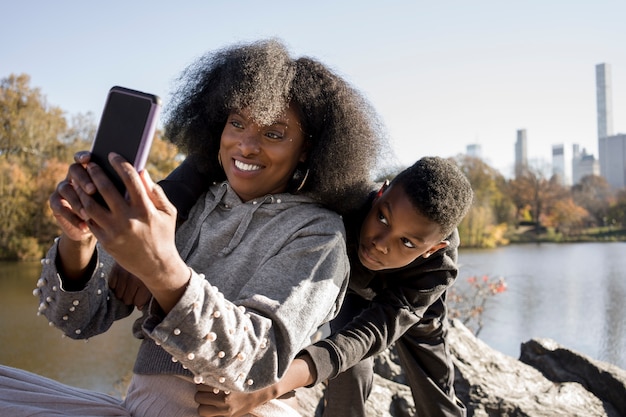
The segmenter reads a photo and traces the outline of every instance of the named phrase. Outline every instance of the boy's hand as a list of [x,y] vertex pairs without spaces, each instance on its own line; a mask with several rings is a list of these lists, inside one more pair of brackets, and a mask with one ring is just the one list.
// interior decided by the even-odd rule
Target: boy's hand
[[144,284],[138,278],[127,271],[116,263],[113,267],[109,279],[109,286],[114,292],[117,298],[121,299],[126,305],[135,305],[139,310],[143,310],[144,306],[149,302],[152,295]]
[[199,403],[198,414],[201,417],[215,417],[219,416],[230,417],[240,417],[246,415],[252,410],[273,398],[272,396],[267,394],[268,388],[250,393],[234,392],[227,394],[220,390],[216,395],[214,388],[201,384],[197,386],[197,392],[194,399]]

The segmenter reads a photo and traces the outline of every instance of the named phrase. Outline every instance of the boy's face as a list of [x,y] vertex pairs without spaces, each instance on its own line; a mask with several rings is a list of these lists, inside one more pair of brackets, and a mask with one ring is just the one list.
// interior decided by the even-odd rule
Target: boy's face
[[447,246],[449,242],[441,240],[441,234],[439,225],[419,213],[413,206],[401,185],[392,185],[374,200],[373,204],[361,227],[359,242],[358,255],[361,262],[365,267],[373,271],[403,267],[412,262],[420,256],[426,257],[438,250]]

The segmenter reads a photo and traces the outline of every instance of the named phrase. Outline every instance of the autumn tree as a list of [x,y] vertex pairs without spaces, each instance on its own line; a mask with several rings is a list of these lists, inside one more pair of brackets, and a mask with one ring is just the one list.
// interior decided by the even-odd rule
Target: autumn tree
[[551,227],[557,232],[566,237],[570,237],[580,233],[585,226],[585,222],[589,215],[588,211],[584,208],[576,204],[570,196],[565,198],[557,199],[549,209],[549,211],[545,217],[544,226]]
[[607,226],[619,226],[624,227],[626,224],[626,189],[621,189],[616,192],[614,201],[611,203],[607,212]]
[[614,197],[609,185],[604,177],[593,175],[587,175],[581,179],[579,183],[575,184],[572,188],[572,196],[576,204],[584,208],[589,214],[588,220],[594,225],[600,226],[604,224],[608,214],[609,208],[614,201]]
[[33,232],[38,222],[42,220],[44,207],[39,199],[35,198],[35,194],[42,191],[38,187],[38,182],[47,165],[56,161],[54,155],[59,146],[59,141],[68,127],[61,108],[48,105],[45,98],[38,89],[29,87],[30,77],[23,74],[10,76],[0,80],[0,258],[7,259],[32,259],[38,251],[38,237]]
[[542,218],[557,200],[564,197],[568,191],[555,176],[548,179],[543,173],[542,169],[535,167],[524,167],[516,178],[509,181],[508,187],[509,195],[515,205],[518,219],[523,211],[528,207],[531,216],[531,220],[535,225],[537,233],[541,228]]
[[474,192],[474,199],[472,207],[460,226],[461,239],[466,245],[474,247],[494,247],[498,245],[507,243],[504,236],[509,224],[513,220],[514,206],[508,195],[503,190],[503,186],[506,182],[502,175],[479,158],[463,155],[456,158],[456,163],[468,178]]
[[[90,149],[97,125],[91,113],[73,115],[68,122],[61,108],[48,105],[45,97],[38,88],[31,88],[29,75],[11,75],[0,81],[0,259],[29,259],[41,257],[43,250],[58,233],[59,229],[48,205],[48,198],[65,175],[76,151]],[[180,160],[176,146],[161,138],[161,133],[157,132],[147,168],[155,182],[163,178],[177,166]]]
[[50,154],[51,149],[56,147],[67,126],[62,110],[57,107],[48,105],[45,98],[38,89],[29,87],[30,78],[27,74],[11,75],[7,78],[0,80],[0,154],[7,159],[16,158],[21,161],[36,172]]
[[180,154],[177,147],[170,141],[164,138],[161,130],[157,130],[155,136],[146,165],[146,169],[149,173],[154,182],[158,181],[164,178],[179,165],[184,156]]

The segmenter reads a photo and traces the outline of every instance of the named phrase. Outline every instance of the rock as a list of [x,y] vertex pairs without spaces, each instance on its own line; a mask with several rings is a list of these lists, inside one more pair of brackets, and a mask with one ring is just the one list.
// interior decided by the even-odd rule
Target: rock
[[534,339],[521,345],[521,361],[536,368],[548,379],[555,382],[564,382],[571,381],[579,383],[586,389],[604,402],[606,408],[612,407],[617,415],[626,416],[626,372],[614,365],[605,362],[597,361],[563,347],[551,339]]
[[[522,344],[520,361],[497,351],[480,340],[458,320],[453,320],[450,326],[449,339],[455,367],[455,388],[457,396],[466,405],[468,417],[491,417],[495,416],[514,417],[545,417],[564,416],[613,417],[626,416],[626,371],[608,363],[597,361],[563,347],[548,339],[535,339]],[[404,383],[404,376],[398,362],[396,353],[392,347],[375,358],[374,388],[366,404],[368,415],[387,417],[414,417],[415,411],[410,389]],[[300,404],[303,417],[322,417],[324,385],[320,384],[316,387],[298,390],[296,394]]]
[[[466,405],[469,417],[513,416],[517,417],[590,416],[615,417],[626,416],[626,371],[609,364],[597,361],[563,347],[550,340],[534,339],[521,345],[521,361],[490,348],[477,338],[459,321],[453,320],[450,327],[449,338],[455,365],[455,388],[457,395]],[[404,385],[404,377],[398,363],[394,349],[390,349],[375,358],[375,377],[373,391],[366,404],[368,415],[388,417],[409,417],[415,415],[413,400],[408,386]],[[296,394],[300,404],[303,417],[321,417],[324,385],[298,390]]]
[[458,396],[468,409],[468,416],[506,416],[527,417],[582,416],[600,416],[619,417],[607,408],[607,404],[586,389],[579,382],[555,382],[548,379],[539,371],[533,367],[493,349],[478,339],[458,321],[453,321],[449,335],[451,348],[454,356],[455,372],[455,388]]

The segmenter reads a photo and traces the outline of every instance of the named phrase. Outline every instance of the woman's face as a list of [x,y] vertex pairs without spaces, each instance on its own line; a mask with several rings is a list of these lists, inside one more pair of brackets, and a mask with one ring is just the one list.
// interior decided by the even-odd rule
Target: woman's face
[[297,113],[291,108],[287,108],[283,115],[273,124],[268,126],[260,126],[247,116],[246,111],[233,111],[229,115],[221,136],[220,149],[219,153],[226,176],[231,186],[243,201],[247,201],[269,194],[285,192],[289,182],[298,163],[306,160],[305,140]]

